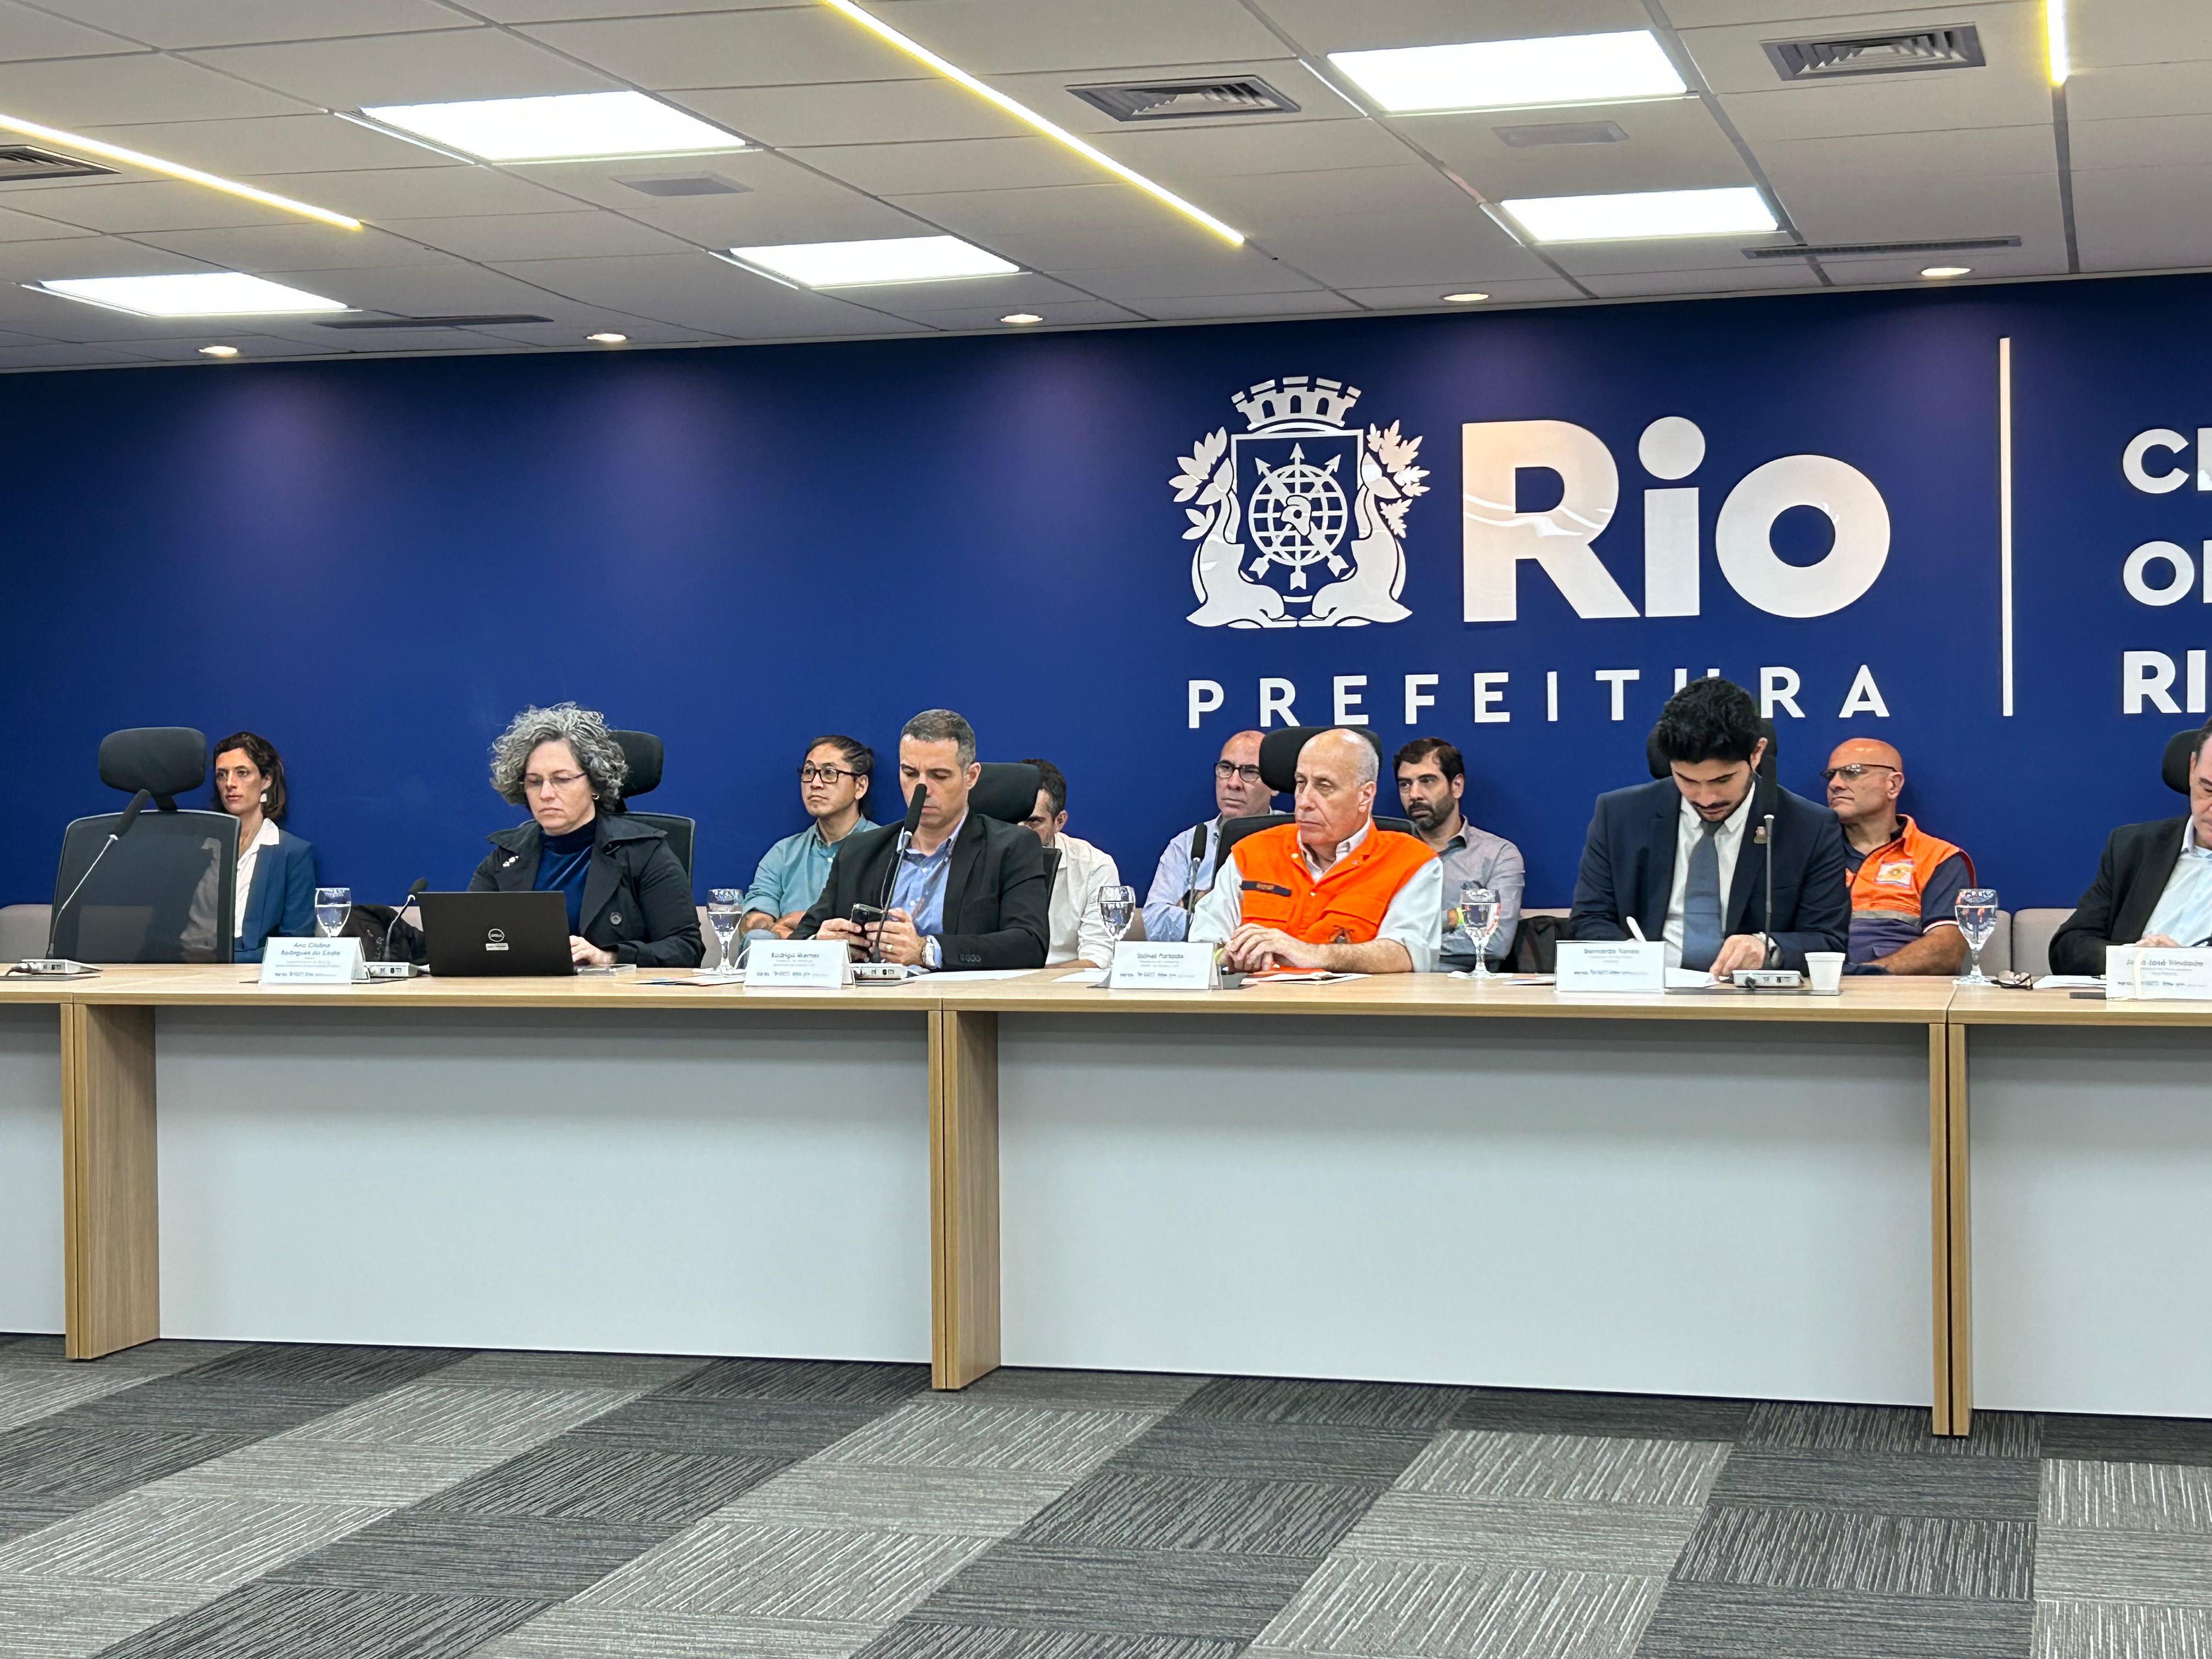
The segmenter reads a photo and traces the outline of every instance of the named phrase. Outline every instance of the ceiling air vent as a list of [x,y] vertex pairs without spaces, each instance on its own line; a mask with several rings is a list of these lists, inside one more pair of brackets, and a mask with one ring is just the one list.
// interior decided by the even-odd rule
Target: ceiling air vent
[[1297,112],[1300,106],[1256,76],[1231,78],[1070,87],[1066,90],[1121,122],[1219,118],[1223,117]]
[[1763,48],[1783,81],[1791,82],[1818,81],[1861,76],[1982,66],[1985,60],[1977,27],[1972,24],[1893,31],[1866,35],[1765,42]]
[[1509,147],[1522,148],[1560,145],[1589,145],[1625,142],[1629,135],[1614,122],[1554,123],[1501,126],[1492,131]]
[[0,184],[40,179],[110,175],[116,170],[79,159],[21,145],[0,146]]
[[317,326],[340,331],[382,331],[463,329],[489,326],[550,323],[553,319],[541,315],[524,313],[416,317],[353,318],[319,322]]
[[1748,259],[1808,258],[1826,259],[1916,256],[2020,247],[2022,240],[2017,236],[1990,236],[1936,240],[1841,243],[1746,247],[1740,251]]
[[748,192],[749,186],[714,174],[617,177],[615,182],[652,197],[672,198]]

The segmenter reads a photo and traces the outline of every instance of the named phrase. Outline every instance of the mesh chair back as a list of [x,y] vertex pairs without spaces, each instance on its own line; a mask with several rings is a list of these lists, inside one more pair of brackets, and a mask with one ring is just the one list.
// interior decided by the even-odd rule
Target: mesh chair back
[[[234,959],[238,820],[225,812],[143,812],[129,834],[112,848],[61,919],[54,940],[55,954],[94,963],[229,963]],[[92,864],[123,815],[112,813],[76,820],[66,830],[54,896],[59,906]]]

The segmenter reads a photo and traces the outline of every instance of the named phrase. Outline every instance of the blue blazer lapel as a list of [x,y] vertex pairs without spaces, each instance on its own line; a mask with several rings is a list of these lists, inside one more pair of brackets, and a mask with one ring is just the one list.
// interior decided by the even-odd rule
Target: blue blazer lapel
[[1666,793],[1649,825],[1647,882],[1638,919],[1649,939],[1657,940],[1663,931],[1671,890],[1677,845],[1680,796],[1671,782],[1663,780]]

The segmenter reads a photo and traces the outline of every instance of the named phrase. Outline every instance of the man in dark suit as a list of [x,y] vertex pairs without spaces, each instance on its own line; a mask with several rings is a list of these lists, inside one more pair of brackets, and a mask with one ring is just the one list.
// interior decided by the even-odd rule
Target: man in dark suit
[[2187,775],[2191,811],[2185,816],[2122,826],[2111,832],[2101,854],[2095,879],[2051,943],[2049,958],[2053,973],[2101,975],[2107,945],[2138,944],[2163,948],[2197,946],[2212,937],[2212,762],[2207,761],[2212,725],[2199,732]]
[[[1049,927],[1049,896],[1041,842],[1026,829],[970,812],[968,796],[981,775],[974,731],[963,716],[937,708],[914,716],[900,734],[898,769],[901,789],[909,805],[918,787],[927,793],[911,841],[901,846],[902,825],[858,831],[839,842],[823,892],[793,932],[796,938],[844,940],[858,957],[880,951],[882,960],[936,970],[1039,968],[1045,964]],[[887,904],[884,920],[862,926],[850,919],[855,904]]]
[[[1590,940],[1622,940],[1633,917],[1648,939],[1665,941],[1668,966],[1710,970],[1717,978],[1763,963],[1771,936],[1782,967],[1805,969],[1807,951],[1844,951],[1850,923],[1843,837],[1836,817],[1826,808],[1758,779],[1766,745],[1754,702],[1744,689],[1717,678],[1692,681],[1665,704],[1654,732],[1654,746],[1669,765],[1670,776],[1599,797],[1581,863],[1566,937]],[[1765,915],[1766,860],[1772,859],[1773,915]],[[1772,846],[1765,846],[1765,818],[1774,818]]]

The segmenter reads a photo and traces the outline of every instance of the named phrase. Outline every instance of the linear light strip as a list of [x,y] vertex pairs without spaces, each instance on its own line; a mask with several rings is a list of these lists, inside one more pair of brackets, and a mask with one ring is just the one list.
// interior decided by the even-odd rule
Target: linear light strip
[[339,229],[361,230],[363,223],[356,219],[178,163],[0,112],[0,128],[129,166],[158,173],[324,222]]
[[1182,198],[1108,155],[1092,145],[957,66],[866,11],[853,0],[820,0],[920,63],[960,85],[1038,131],[1177,211],[1236,246],[1246,241],[1243,234]]
[[2053,87],[2064,86],[2070,74],[2070,52],[2068,40],[2066,0],[2046,0],[2046,32],[2049,78]]
[[2002,337],[1998,343],[2001,635],[2002,715],[2009,719],[2014,714],[2014,556],[2012,398],[2012,337]]

